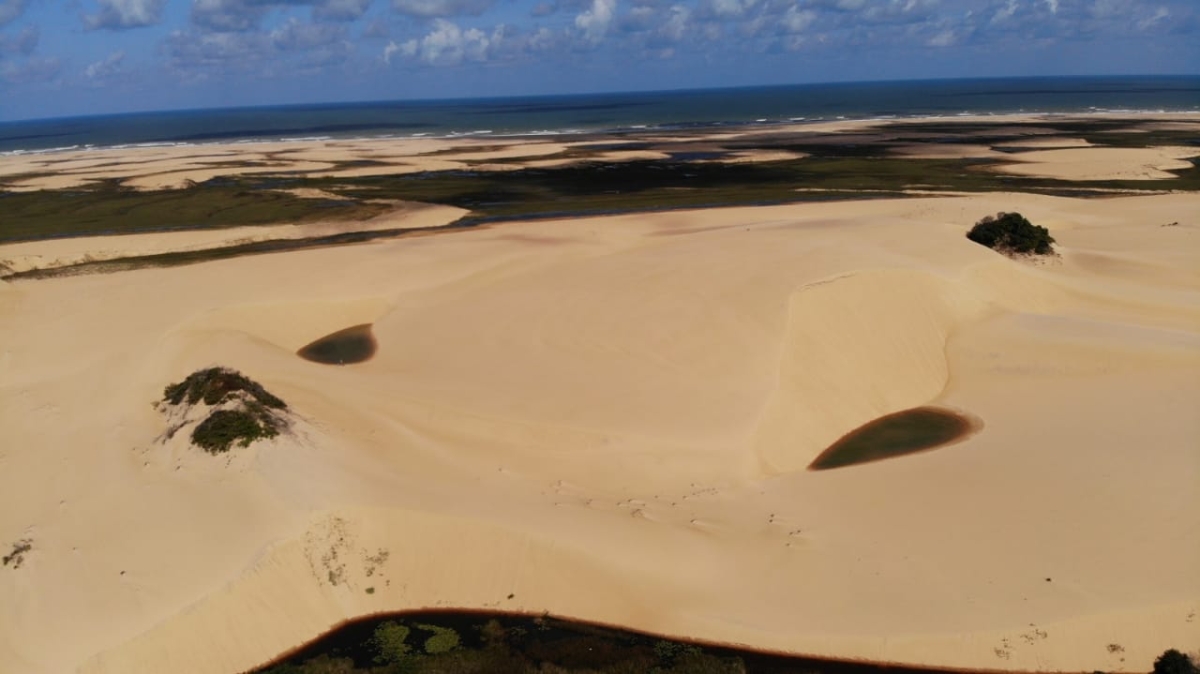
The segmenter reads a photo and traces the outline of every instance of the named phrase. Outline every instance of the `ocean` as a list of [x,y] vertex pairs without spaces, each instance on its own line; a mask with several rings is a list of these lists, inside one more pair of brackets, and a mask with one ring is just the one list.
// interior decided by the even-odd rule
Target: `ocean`
[[475,99],[364,102],[148,112],[113,115],[0,122],[0,155],[86,148],[299,139],[554,135],[641,130],[684,130],[829,120],[1027,113],[1148,112],[1200,112],[1200,76],[1021,78],[840,83],[673,91]]

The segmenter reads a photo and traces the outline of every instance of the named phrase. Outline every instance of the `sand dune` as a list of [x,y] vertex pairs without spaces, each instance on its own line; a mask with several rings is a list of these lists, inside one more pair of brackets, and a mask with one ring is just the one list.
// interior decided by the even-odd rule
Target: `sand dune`
[[[225,674],[253,667],[348,617],[389,609],[447,606],[551,612],[659,632],[810,654],[997,670],[1144,671],[1165,648],[1193,648],[1200,636],[1200,417],[1199,198],[1175,195],[1089,201],[1011,194],[661,213],[510,224],[440,235],[98,276],[0,284],[0,491],[0,548],[25,537],[34,545],[20,569],[0,568],[0,661],[20,672]],[[165,419],[151,406],[166,384],[215,363],[238,368],[287,400],[297,417],[291,434],[216,459],[189,447],[183,434],[164,442]],[[966,410],[984,420],[982,432],[951,448],[821,473],[803,469],[832,439],[881,414],[930,403]],[[1044,265],[1009,260],[964,239],[969,223],[999,210],[1018,210],[1057,236],[1063,256]],[[330,331],[372,321],[380,352],[371,361],[337,368],[300,360],[293,350]],[[186,246],[206,233],[170,234]]]
[[996,170],[1007,173],[1072,180],[1125,180],[1170,179],[1175,177],[1169,170],[1190,168],[1193,164],[1188,159],[1200,155],[1195,147],[1114,148],[1094,147],[1072,147],[1074,148],[1037,150],[1012,154],[1010,158],[1019,163],[999,165]]

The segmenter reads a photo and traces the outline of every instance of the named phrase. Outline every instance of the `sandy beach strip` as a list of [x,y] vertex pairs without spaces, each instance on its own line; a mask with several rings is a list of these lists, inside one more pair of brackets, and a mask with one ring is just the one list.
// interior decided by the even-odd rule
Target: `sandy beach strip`
[[[292,140],[141,147],[78,149],[54,152],[12,154],[0,157],[0,182],[10,190],[60,189],[87,185],[99,180],[118,179],[137,189],[176,189],[215,177],[260,174],[297,174],[348,179],[363,176],[408,174],[423,171],[460,170],[511,170],[521,167],[553,167],[586,160],[619,161],[664,158],[662,150],[610,150],[613,136],[599,142],[593,138],[549,137],[516,137],[347,139],[300,141]],[[1172,177],[1162,170],[1182,167],[1180,160],[1188,156],[1186,149],[1166,148],[1158,150],[1078,147],[1078,140],[1053,130],[1053,123],[1063,121],[1123,119],[1129,116],[1098,113],[1086,115],[1002,115],[934,117],[906,119],[840,120],[750,127],[737,131],[699,131],[688,134],[657,134],[650,132],[621,135],[620,139],[671,146],[686,143],[749,141],[790,134],[811,137],[832,134],[860,134],[879,127],[903,130],[926,124],[988,125],[990,133],[1012,132],[1029,137],[1020,146],[1041,149],[1023,153],[993,151],[987,147],[913,146],[903,151],[926,158],[987,156],[1023,163],[1003,168],[1006,172],[1071,179],[1152,178]],[[1149,130],[1188,130],[1198,123],[1193,113],[1139,114],[1135,117]],[[731,161],[778,161],[789,157],[776,152],[734,152]],[[1085,167],[1095,165],[1115,166],[1111,173],[1094,175]]]

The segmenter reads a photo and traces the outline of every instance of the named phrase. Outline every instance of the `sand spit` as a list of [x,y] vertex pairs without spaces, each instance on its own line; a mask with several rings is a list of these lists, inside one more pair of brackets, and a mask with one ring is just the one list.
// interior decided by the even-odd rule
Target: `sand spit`
[[157,254],[211,249],[263,241],[305,239],[355,231],[377,231],[436,227],[450,224],[468,212],[462,209],[446,206],[415,203],[396,203],[391,210],[381,215],[360,221],[349,220],[260,226],[250,226],[190,231],[182,235],[178,232],[166,232],[44,240],[0,245],[0,271],[21,272],[36,269],[51,269],[88,262]]
[[[256,666],[350,617],[386,610],[437,606],[548,612],[668,634],[816,655],[999,670],[1142,671],[1164,650],[1200,643],[1200,420],[1200,196],[1178,195],[1092,200],[994,194],[678,212],[510,224],[455,233],[96,276],[0,283],[0,547],[30,540],[21,568],[0,567],[0,663],[25,674],[228,674]],[[166,384],[204,366],[237,368],[285,399],[298,418],[290,435],[217,458],[161,438],[166,422],[152,406]],[[819,473],[804,469],[835,438],[879,415],[928,404],[972,411],[986,430],[949,449]],[[1009,260],[964,239],[970,222],[1000,210],[1017,210],[1049,228],[1061,244],[1062,258],[1038,265]],[[340,367],[307,362],[294,353],[317,336],[371,322],[380,350],[370,361]],[[208,232],[169,234],[189,246]]]
[[1010,154],[1009,159],[1020,163],[999,165],[996,170],[1006,173],[1080,181],[1169,179],[1177,177],[1167,171],[1190,168],[1193,164],[1188,160],[1200,156],[1200,149],[1193,147],[1112,148],[1095,147],[1070,148],[1037,150]]

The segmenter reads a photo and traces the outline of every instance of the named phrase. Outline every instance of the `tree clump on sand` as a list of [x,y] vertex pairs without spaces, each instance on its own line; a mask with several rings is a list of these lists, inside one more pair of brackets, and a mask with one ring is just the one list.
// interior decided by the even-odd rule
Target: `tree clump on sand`
[[1194,661],[1183,653],[1175,649],[1169,649],[1156,659],[1154,665],[1153,674],[1200,674],[1200,669]]
[[195,372],[179,383],[167,386],[164,391],[164,402],[179,406],[186,398],[188,404],[194,405],[201,401],[210,406],[218,405],[239,392],[243,392],[264,406],[277,409],[285,409],[286,405],[282,400],[266,391],[260,384],[251,380],[235,370],[219,367],[214,367]]
[[987,216],[977,222],[967,235],[970,240],[1007,255],[1050,255],[1054,253],[1052,245],[1056,242],[1045,227],[1034,225],[1019,213],[1008,213],[1002,212],[994,216]]
[[[256,440],[276,437],[287,424],[281,413],[287,406],[283,400],[265,390],[261,385],[232,369],[216,367],[194,372],[181,382],[169,385],[164,390],[162,404],[171,408],[183,408],[184,416],[195,406],[201,403],[209,408],[206,416],[194,427],[191,438],[193,444],[214,455],[227,452],[234,443],[245,448]],[[176,428],[167,434],[173,435]]]

